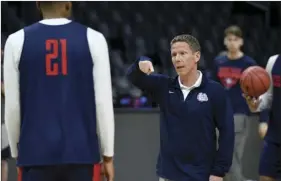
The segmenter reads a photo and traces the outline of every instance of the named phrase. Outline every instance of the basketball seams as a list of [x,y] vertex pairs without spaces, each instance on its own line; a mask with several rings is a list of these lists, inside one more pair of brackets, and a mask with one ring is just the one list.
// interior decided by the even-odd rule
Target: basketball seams
[[253,76],[254,77],[256,74],[254,72],[250,71],[248,76],[250,77],[251,89],[252,93],[251,91],[251,95],[255,96],[256,98],[257,94],[255,93],[257,93],[256,89],[254,88],[257,88],[253,85],[255,84]]
[[[263,80],[265,80],[261,77],[260,76],[260,75],[253,72],[251,73],[254,73],[259,80],[263,86],[264,90],[266,90],[267,92],[266,86]],[[263,76],[264,78],[264,73]]]
[[240,79],[242,80],[240,87],[242,84],[242,89],[244,89],[244,90],[248,95],[249,93],[249,85],[248,87],[251,78],[249,74],[244,74],[246,75],[242,78],[244,79]]
[[251,96],[255,96],[253,97],[259,96],[265,92],[267,91],[267,89],[270,79],[267,72],[261,67],[255,66],[254,66],[247,68],[242,74],[242,75],[240,78],[240,86],[243,92]]

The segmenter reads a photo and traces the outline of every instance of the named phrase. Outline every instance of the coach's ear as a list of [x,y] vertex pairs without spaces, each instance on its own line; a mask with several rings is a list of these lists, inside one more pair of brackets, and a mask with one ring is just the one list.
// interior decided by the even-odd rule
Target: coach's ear
[[200,59],[201,55],[201,53],[202,52],[198,51],[194,53],[195,58],[195,62],[198,63]]

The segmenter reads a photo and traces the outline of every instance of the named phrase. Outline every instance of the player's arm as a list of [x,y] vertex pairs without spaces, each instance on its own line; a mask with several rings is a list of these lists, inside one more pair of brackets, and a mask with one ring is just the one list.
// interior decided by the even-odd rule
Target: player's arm
[[[141,70],[139,66],[139,62],[143,61],[150,61],[151,63],[151,59],[147,57],[143,56],[142,55],[133,65],[132,64],[128,70],[127,75],[128,79],[136,86],[141,89],[144,90],[148,91],[152,93],[155,93],[162,89],[163,85],[167,82],[168,77],[164,75],[153,73],[154,70],[150,70],[152,71],[148,74],[147,74],[142,71]],[[153,69],[152,62],[151,64],[151,65]]]
[[213,99],[212,102],[214,114],[214,117],[216,125],[219,131],[219,137],[218,141],[219,147],[217,151],[215,160],[214,164],[212,168],[211,175],[222,177],[228,172],[232,163],[232,159],[234,146],[234,120],[232,107],[229,100],[227,95],[223,87],[219,85],[215,91],[215,92],[211,98]]
[[103,159],[112,159],[114,152],[114,130],[115,132],[114,117],[113,104],[112,95],[111,76],[109,56],[108,48],[107,43],[103,35],[89,28],[87,33],[89,45],[94,65],[93,72],[94,85],[95,93],[96,104],[97,124],[97,130],[99,137],[100,141],[101,153],[103,155]]
[[259,114],[259,119],[260,123],[267,123],[269,119],[269,109],[266,109],[262,110]]
[[268,61],[266,66],[266,70],[268,73],[271,81],[270,86],[267,92],[260,96],[257,101],[254,99],[248,96],[246,96],[246,99],[250,109],[253,112],[258,112],[262,111],[266,109],[270,109],[272,101],[273,95],[273,89],[272,74],[271,72],[278,55],[274,55],[276,56],[271,56]]
[[11,150],[12,157],[16,158],[18,155],[18,150],[17,145],[19,141],[20,129],[20,110],[19,87],[19,76],[18,65],[17,61],[19,54],[18,56],[17,44],[21,41],[15,34],[11,34],[7,39],[4,51],[4,80],[5,84],[4,88],[5,96],[5,124],[7,128],[8,137],[9,143]]
[[266,109],[270,109],[271,107],[273,96],[273,88],[272,73],[272,69],[274,65],[277,58],[277,55],[270,57],[266,66],[266,70],[268,73],[271,81],[270,86],[267,92],[259,97],[260,103],[258,109],[257,107],[257,111],[260,111]]
[[259,114],[259,120],[260,122],[258,130],[259,134],[261,138],[264,138],[266,134],[268,129],[269,113],[269,109],[266,109],[262,110]]

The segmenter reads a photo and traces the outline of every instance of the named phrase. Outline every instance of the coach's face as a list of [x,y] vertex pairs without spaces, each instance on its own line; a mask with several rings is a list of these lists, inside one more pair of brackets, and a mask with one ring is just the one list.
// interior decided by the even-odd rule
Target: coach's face
[[193,52],[188,43],[184,42],[176,42],[171,45],[171,53],[172,61],[177,73],[181,76],[189,74],[193,69],[197,69],[197,62],[199,61],[200,57],[200,52]]

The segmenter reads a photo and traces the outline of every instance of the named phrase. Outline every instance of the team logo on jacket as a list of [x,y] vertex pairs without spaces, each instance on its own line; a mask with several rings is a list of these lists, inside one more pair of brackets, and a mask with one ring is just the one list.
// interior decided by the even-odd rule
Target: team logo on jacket
[[207,102],[208,101],[208,97],[207,94],[203,93],[199,93],[197,96],[198,101],[203,102]]

